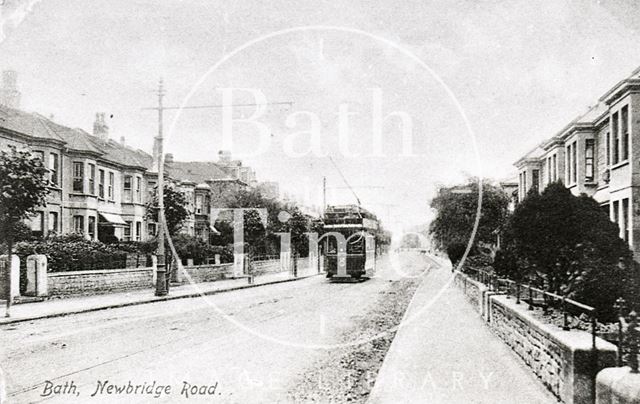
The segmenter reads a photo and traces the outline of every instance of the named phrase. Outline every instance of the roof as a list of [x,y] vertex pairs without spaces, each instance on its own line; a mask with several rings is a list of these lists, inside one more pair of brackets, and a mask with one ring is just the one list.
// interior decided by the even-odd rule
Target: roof
[[[628,76],[609,89],[598,101],[595,105],[589,107],[585,113],[578,116],[570,122],[555,135],[543,143],[541,147],[548,149],[555,144],[560,142],[575,131],[581,128],[586,129],[591,129],[602,121],[607,115],[609,104],[622,95],[631,88],[640,88],[640,66]],[[528,159],[534,159],[541,156],[529,155],[532,151],[528,154],[518,160],[514,165],[518,166]]]
[[0,127],[32,138],[52,140],[63,144],[69,149],[74,151],[94,153],[104,160],[125,166],[145,168],[151,167],[152,156],[142,151],[131,148],[110,139],[106,141],[92,135],[81,129],[67,127],[54,122],[50,119],[36,113],[29,113],[0,105]]
[[37,114],[31,114],[4,106],[0,104],[0,127],[5,128],[11,131],[41,139],[51,139],[59,141],[64,141],[59,135],[50,129],[46,123],[47,119]]
[[170,163],[166,163],[168,173],[171,177],[191,181],[197,183],[205,183],[206,181],[218,179],[234,179],[229,173],[216,163],[212,162],[184,162],[174,161]]
[[541,145],[536,145],[536,146],[513,164],[518,167],[528,161],[533,160],[539,159],[544,153],[545,152]]

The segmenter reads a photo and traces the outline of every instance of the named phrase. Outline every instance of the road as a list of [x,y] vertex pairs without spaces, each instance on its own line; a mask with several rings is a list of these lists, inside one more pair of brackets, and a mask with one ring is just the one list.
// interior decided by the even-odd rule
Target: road
[[[155,402],[286,402],[286,392],[297,379],[334,344],[342,343],[341,334],[355,324],[403,273],[415,274],[426,269],[426,262],[414,256],[394,257],[395,266],[389,259],[381,262],[375,278],[359,284],[333,284],[318,276],[298,281],[214,295],[206,298],[176,300],[15,324],[1,327],[3,352],[0,361],[6,380],[9,400],[16,403]],[[118,394],[112,385],[126,387],[130,380],[129,393],[139,385],[137,394]],[[49,391],[60,393],[42,396]],[[103,390],[92,396],[101,385]],[[157,394],[143,394],[150,390]]]

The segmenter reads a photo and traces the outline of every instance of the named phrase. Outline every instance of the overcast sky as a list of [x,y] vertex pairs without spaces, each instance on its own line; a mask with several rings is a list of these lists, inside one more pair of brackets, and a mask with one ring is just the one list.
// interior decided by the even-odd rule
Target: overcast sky
[[[309,138],[295,133],[309,128],[309,120],[299,116],[296,127],[287,127],[287,118],[300,111],[309,111],[319,118],[322,130],[322,144],[355,189],[363,204],[380,214],[391,228],[401,228],[429,220],[428,201],[438,184],[459,181],[467,172],[504,180],[515,172],[511,164],[532,146],[554,134],[613,85],[640,65],[640,41],[637,30],[640,13],[631,1],[357,1],[211,1],[53,0],[27,1],[5,0],[0,48],[0,69],[18,70],[23,109],[54,116],[57,122],[91,131],[95,111],[107,112],[112,139],[124,136],[129,145],[149,151],[158,126],[155,112],[140,109],[157,103],[154,93],[159,77],[165,78],[167,106],[220,104],[222,87],[249,87],[261,91],[269,102],[292,101],[292,106],[268,106],[260,121],[269,126],[268,149],[256,156],[245,157],[245,164],[255,167],[259,180],[277,180],[285,191],[307,199],[309,204],[320,204],[322,176],[327,176],[329,187],[345,186],[340,175],[327,156],[290,157],[284,151],[289,143],[299,152],[309,147]],[[166,150],[182,161],[214,159],[221,146],[222,115],[220,110],[188,110],[168,113]],[[402,156],[401,128],[396,118],[383,128],[383,156],[372,156],[372,87],[382,90],[382,112],[402,111],[412,118],[414,158]],[[314,29],[275,36],[243,49],[214,71],[209,71],[223,56],[248,42],[283,29],[313,25],[339,26],[365,31],[386,41],[351,32]],[[346,104],[351,112],[349,150],[359,156],[346,156],[338,149],[338,104]],[[234,153],[252,154],[263,140],[247,125],[234,132]],[[329,203],[351,202],[355,199],[343,189],[330,191]],[[250,117],[253,108],[235,109],[234,118]],[[476,137],[477,151],[459,108],[463,110]],[[248,92],[237,96],[235,102],[253,102],[253,97]],[[421,66],[397,48],[411,52],[429,67]]]

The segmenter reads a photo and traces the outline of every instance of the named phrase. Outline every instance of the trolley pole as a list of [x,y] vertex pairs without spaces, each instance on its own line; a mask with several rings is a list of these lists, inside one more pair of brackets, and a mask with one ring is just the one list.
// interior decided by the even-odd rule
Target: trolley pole
[[322,215],[324,216],[326,209],[326,189],[327,191],[326,182],[326,176],[324,176],[323,179],[323,200],[322,211]]
[[164,91],[162,78],[160,80],[158,90],[158,134],[156,138],[158,145],[158,181],[157,185],[158,189],[158,214],[159,226],[158,230],[157,267],[156,287],[155,296],[164,296],[168,294],[168,281],[166,269],[165,254],[165,238],[164,217],[165,213],[164,204],[164,165],[163,142],[163,103]]

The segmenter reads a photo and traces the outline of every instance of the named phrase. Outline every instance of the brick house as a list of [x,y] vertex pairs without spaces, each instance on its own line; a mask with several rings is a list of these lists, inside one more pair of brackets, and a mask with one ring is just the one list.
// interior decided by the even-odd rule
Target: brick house
[[628,242],[636,259],[640,259],[640,67],[628,77],[622,80],[605,93],[586,113],[577,117],[556,134],[527,153],[514,163],[518,170],[518,197],[521,201],[532,188],[542,190],[551,182],[560,181],[575,195],[586,194],[594,198],[608,214],[611,220],[619,225],[620,237]]

